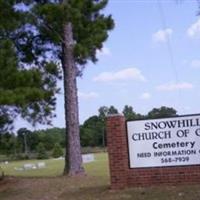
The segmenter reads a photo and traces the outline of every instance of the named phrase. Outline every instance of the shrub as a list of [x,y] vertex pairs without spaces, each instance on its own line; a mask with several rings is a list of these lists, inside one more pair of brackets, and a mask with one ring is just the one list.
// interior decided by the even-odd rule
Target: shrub
[[43,143],[39,143],[37,147],[37,159],[48,159],[48,155],[44,146]]
[[53,157],[56,158],[63,156],[63,151],[61,145],[58,143],[57,142],[54,146],[52,154]]

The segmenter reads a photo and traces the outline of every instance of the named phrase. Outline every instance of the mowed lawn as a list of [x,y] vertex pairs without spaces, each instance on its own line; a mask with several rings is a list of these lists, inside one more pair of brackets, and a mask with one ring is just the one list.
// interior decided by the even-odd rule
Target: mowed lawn
[[0,182],[0,200],[128,200],[126,199],[135,200],[200,200],[200,185],[186,186],[180,186],[166,187],[166,186],[142,188],[131,188],[119,191],[113,191],[109,190],[109,180],[108,159],[106,153],[102,153],[100,154],[95,154],[95,161],[91,163],[85,164],[85,167],[87,175],[83,177],[78,177],[74,178],[61,176],[64,162],[61,160],[44,160],[47,166],[45,169],[24,171],[18,171],[14,170],[15,167],[19,168],[23,166],[24,163],[36,163],[41,161],[34,161],[12,162],[7,165],[3,165],[6,175],[17,176],[15,177],[6,177],[6,179]]
[[[64,168],[64,160],[54,159],[50,159],[46,160],[31,160],[19,161],[11,162],[7,164],[1,164],[1,166],[5,173],[5,175],[12,176],[33,177],[50,177],[61,176]],[[90,163],[84,164],[84,167],[88,175],[92,175],[104,177],[108,177],[108,161],[107,154],[105,153],[97,153],[99,154],[94,154],[95,156],[95,161]],[[28,170],[22,170],[24,171],[16,170],[21,168],[26,164],[36,164],[41,162],[45,162],[46,166],[45,168]]]

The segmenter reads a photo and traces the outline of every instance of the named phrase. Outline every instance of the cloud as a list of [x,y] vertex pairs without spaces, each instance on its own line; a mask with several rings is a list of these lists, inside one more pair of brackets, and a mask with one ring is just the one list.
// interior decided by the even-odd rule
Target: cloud
[[96,53],[97,53],[97,57],[104,56],[110,56],[111,54],[111,53],[110,49],[104,46],[101,50],[97,50]]
[[85,92],[78,92],[78,97],[82,99],[87,100],[94,99],[99,97],[99,94],[95,92],[83,93]]
[[153,41],[158,42],[162,42],[163,43],[167,42],[167,38],[168,40],[169,36],[170,38],[173,32],[173,30],[169,28],[166,29],[160,30],[159,30],[153,34],[152,39],[153,37]]
[[169,83],[157,86],[156,89],[159,91],[172,91],[181,90],[185,90],[192,89],[194,87],[193,84],[185,82],[181,82],[183,83],[175,83],[177,84],[173,83]]
[[140,99],[147,100],[151,98],[151,94],[147,92],[143,93],[140,97]]
[[192,66],[190,67],[196,68],[200,68],[200,60],[196,59],[194,60],[192,60],[190,64]]
[[105,82],[116,81],[120,81],[125,80],[123,81],[129,80],[144,81],[146,80],[144,76],[142,75],[141,71],[137,68],[128,68],[115,72],[105,72],[101,73],[97,76],[93,78],[93,81]]
[[187,31],[187,35],[192,38],[200,38],[200,19],[199,19],[189,27]]

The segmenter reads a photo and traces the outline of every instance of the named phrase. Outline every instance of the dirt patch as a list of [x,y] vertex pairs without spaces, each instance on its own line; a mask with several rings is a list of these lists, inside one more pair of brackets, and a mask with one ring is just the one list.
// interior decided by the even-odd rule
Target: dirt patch
[[1,181],[0,186],[0,199],[3,200],[14,200],[12,199],[19,200],[52,200],[65,199],[65,194],[67,194],[67,196],[74,196],[73,194],[80,193],[78,192],[84,193],[84,189],[92,187],[95,185],[98,187],[100,187],[106,183],[101,181],[95,180],[97,179],[93,177],[89,177],[85,176],[86,177],[79,177],[71,178],[67,177],[45,178],[22,178],[6,177],[5,180]]
[[16,185],[18,184],[18,179],[17,179],[13,177],[7,177],[2,180],[0,180],[0,193],[4,191],[9,189],[10,188],[11,188]]
[[128,200],[126,199],[135,200],[196,200],[200,199],[200,185],[169,187],[164,186],[160,187],[138,188],[132,188],[124,190],[118,191],[113,191],[109,190],[109,185],[108,180],[101,177],[92,177],[87,176],[83,177],[79,177],[73,178],[66,177],[44,178],[22,178],[6,177],[6,179],[0,182],[0,199],[3,200]]

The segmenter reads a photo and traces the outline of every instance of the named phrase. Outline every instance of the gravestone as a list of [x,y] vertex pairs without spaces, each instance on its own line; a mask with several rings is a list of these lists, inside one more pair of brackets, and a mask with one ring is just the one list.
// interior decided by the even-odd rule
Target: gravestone
[[94,154],[83,154],[82,157],[83,163],[89,163],[94,161],[95,159],[94,158]]
[[28,170],[37,169],[36,165],[31,163],[27,163],[23,165],[24,170]]
[[38,162],[36,165],[38,169],[45,168],[46,168],[46,166],[45,162]]

